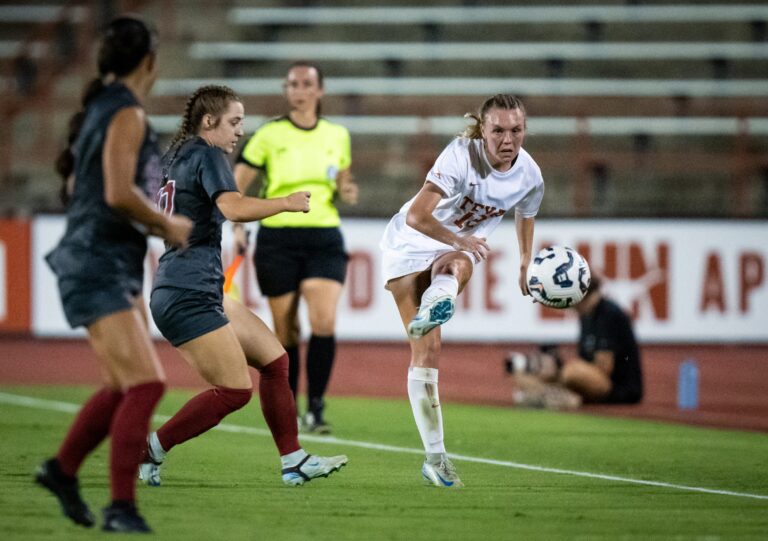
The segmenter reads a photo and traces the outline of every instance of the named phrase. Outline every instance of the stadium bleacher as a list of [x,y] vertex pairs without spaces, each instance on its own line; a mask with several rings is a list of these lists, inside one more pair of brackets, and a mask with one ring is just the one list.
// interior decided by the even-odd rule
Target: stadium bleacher
[[612,23],[713,22],[765,20],[768,16],[768,6],[756,4],[727,4],[703,5],[699,3],[667,5],[644,5],[632,3],[611,5],[607,2],[596,5],[527,5],[523,6],[495,5],[481,5],[399,6],[395,9],[381,6],[293,7],[235,7],[228,12],[228,22],[234,25],[303,25],[309,23],[316,25],[328,25],[371,24],[371,20],[380,25],[427,24],[452,25],[481,24],[485,25],[531,23],[539,24],[562,23]]
[[[550,193],[561,194],[547,199],[541,214],[549,216],[593,215],[602,216],[768,216],[768,132],[768,78],[768,5],[685,2],[644,4],[614,0],[600,3],[533,1],[523,6],[479,6],[459,1],[426,1],[393,7],[370,1],[335,6],[285,2],[260,3],[184,1],[143,2],[141,11],[157,21],[163,35],[162,74],[148,107],[162,133],[172,132],[186,95],[203,83],[223,83],[232,86],[244,99],[251,130],[263,118],[282,113],[281,79],[289,62],[301,58],[319,61],[328,77],[323,112],[347,125],[353,133],[354,172],[362,185],[361,204],[347,214],[386,216],[400,205],[403,193],[413,192],[443,144],[465,124],[461,117],[494,92],[515,92],[523,97],[531,118],[526,146],[542,165]],[[64,77],[53,91],[52,118],[57,126],[76,105],[85,70],[81,67],[76,76]],[[40,150],[18,147],[14,176]],[[750,197],[734,198],[734,185],[747,186]],[[33,166],[36,178],[51,177]],[[7,26],[0,8],[0,31]]]

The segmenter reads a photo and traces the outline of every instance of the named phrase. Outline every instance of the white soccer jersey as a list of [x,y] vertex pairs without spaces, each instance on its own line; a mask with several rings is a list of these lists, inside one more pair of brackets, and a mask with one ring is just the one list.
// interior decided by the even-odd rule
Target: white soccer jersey
[[[500,172],[492,168],[486,156],[482,140],[457,137],[444,149],[427,175],[426,180],[436,185],[445,194],[432,214],[444,227],[461,236],[489,237],[506,213],[514,209],[516,214],[531,218],[537,214],[544,194],[544,184],[540,169],[530,155],[522,148],[511,170]],[[433,259],[435,253],[451,250],[449,246],[419,232],[406,224],[406,216],[415,197],[405,203],[388,224],[380,245],[385,254],[398,259]]]

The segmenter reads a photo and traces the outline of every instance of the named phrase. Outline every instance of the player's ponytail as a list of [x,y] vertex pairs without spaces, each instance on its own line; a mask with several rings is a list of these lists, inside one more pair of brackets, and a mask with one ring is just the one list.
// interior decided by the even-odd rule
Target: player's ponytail
[[61,201],[65,206],[68,202],[70,194],[68,188],[68,181],[74,170],[74,156],[72,148],[80,132],[85,116],[85,108],[91,100],[103,90],[104,84],[100,76],[90,82],[86,87],[81,102],[82,108],[70,118],[68,125],[67,145],[58,156],[55,162],[55,171],[59,174],[63,181],[60,193]]
[[194,135],[194,126],[192,123],[192,119],[196,103],[204,91],[206,87],[202,87],[197,89],[194,93],[190,95],[186,102],[180,125],[178,129],[171,140],[168,148],[168,152],[176,149],[185,141]]
[[139,17],[127,15],[112,20],[105,30],[99,50],[97,64],[99,76],[95,78],[86,86],[81,102],[81,109],[71,117],[69,122],[66,148],[59,154],[55,162],[55,170],[62,177],[61,201],[66,205],[71,194],[69,180],[74,172],[75,158],[72,148],[78,137],[84,121],[86,109],[90,102],[104,90],[107,84],[111,83],[114,79],[131,73],[148,54],[154,54],[157,46],[156,34]]
[[494,108],[510,110],[514,109],[518,109],[525,115],[525,108],[521,100],[516,96],[509,94],[497,94],[485,100],[476,113],[466,113],[463,117],[474,120],[474,124],[467,126],[461,135],[471,139],[482,139],[482,125],[486,114],[490,109]]

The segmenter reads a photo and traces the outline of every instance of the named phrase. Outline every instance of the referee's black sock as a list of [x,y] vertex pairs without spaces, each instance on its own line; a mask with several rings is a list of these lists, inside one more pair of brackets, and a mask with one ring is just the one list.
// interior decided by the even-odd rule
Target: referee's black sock
[[[288,377],[291,390],[295,401],[297,397],[298,384],[300,368],[299,347],[297,344],[292,346],[284,346],[287,354],[288,354],[289,366],[289,373]],[[297,411],[298,409],[298,403],[297,405]]]
[[323,421],[322,412],[324,406],[323,397],[329,382],[335,355],[336,343],[335,336],[322,336],[312,335],[309,341],[307,355],[308,392],[309,408],[318,423]]

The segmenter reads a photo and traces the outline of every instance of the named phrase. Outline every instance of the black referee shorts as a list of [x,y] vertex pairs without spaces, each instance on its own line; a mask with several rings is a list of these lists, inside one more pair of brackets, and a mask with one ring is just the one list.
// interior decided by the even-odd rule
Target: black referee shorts
[[254,259],[257,279],[260,290],[266,297],[274,297],[298,290],[301,282],[309,278],[324,278],[331,279],[343,284],[345,280],[348,256],[346,252],[340,228],[272,228],[261,226],[258,231]]

